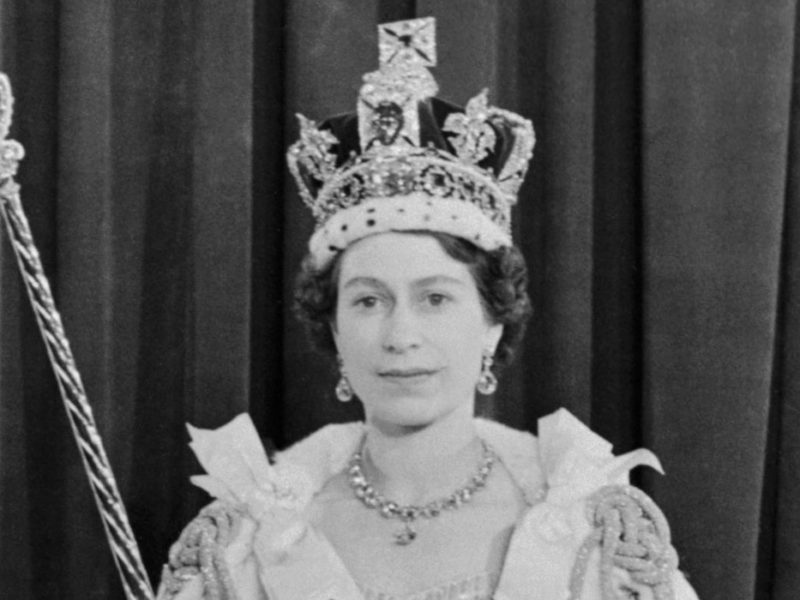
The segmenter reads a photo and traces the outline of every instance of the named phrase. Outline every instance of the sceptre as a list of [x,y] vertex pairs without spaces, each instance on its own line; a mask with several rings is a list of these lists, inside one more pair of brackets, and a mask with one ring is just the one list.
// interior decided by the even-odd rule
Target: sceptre
[[128,600],[154,600],[154,594],[148,578],[110,465],[78,370],[34,242],[21,202],[20,187],[14,179],[20,161],[24,156],[24,149],[17,141],[7,139],[13,113],[13,97],[8,77],[0,72],[0,207],[18,265],[48,356],[68,418],[103,524],[108,542]]

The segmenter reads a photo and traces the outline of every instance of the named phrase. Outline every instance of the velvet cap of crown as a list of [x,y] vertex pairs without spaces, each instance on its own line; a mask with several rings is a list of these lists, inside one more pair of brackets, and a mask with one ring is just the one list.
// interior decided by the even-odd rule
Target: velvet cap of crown
[[531,158],[535,139],[531,122],[511,112],[489,106],[486,89],[470,100],[463,109],[435,97],[438,88],[428,68],[436,64],[435,23],[433,17],[379,25],[380,70],[365,75],[355,112],[330,118],[319,125],[299,114],[300,139],[291,146],[286,157],[302,198],[311,210],[317,225],[308,245],[315,264],[320,269],[351,243],[366,236],[387,231],[427,230],[451,234],[468,240],[487,251],[511,245],[511,211]]

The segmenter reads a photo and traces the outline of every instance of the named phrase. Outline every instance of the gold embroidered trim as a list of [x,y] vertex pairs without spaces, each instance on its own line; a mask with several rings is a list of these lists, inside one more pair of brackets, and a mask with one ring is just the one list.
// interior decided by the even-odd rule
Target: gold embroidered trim
[[164,567],[162,573],[162,589],[166,599],[173,599],[188,582],[198,576],[203,579],[203,600],[238,600],[224,557],[224,551],[234,537],[241,520],[241,513],[221,502],[215,502],[202,510],[197,517],[185,527],[178,540],[169,550],[169,562]]
[[[674,600],[672,577],[678,565],[677,554],[672,546],[669,526],[662,512],[649,496],[636,487],[619,485],[603,487],[591,497],[587,504],[588,518],[594,529],[581,546],[571,574],[568,600],[579,600],[590,556],[594,549],[599,549],[602,600],[620,600],[639,597],[635,588],[645,586],[652,589],[655,600]],[[627,573],[630,585],[614,575],[620,571]]]

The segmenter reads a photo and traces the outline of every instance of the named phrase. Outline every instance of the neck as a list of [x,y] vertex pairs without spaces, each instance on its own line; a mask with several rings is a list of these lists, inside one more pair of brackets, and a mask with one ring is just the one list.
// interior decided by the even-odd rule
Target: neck
[[434,423],[420,427],[401,427],[368,420],[368,426],[364,449],[366,473],[373,484],[385,497],[401,504],[421,504],[449,494],[466,483],[478,468],[482,450],[476,431],[470,406],[457,409]]

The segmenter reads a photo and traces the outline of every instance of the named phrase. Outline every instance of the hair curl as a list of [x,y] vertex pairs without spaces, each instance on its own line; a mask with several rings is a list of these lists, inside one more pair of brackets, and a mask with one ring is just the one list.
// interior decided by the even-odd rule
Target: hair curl
[[[428,235],[436,239],[450,257],[467,265],[474,278],[484,308],[490,321],[504,326],[503,333],[497,347],[494,359],[496,367],[504,367],[511,363],[521,340],[532,311],[530,299],[527,292],[528,276],[526,262],[517,247],[503,247],[493,251],[486,251],[463,239],[445,233],[415,230],[408,232],[419,235]],[[341,253],[322,270],[316,269],[310,256],[306,256],[295,282],[293,312],[305,326],[314,345],[321,352],[332,357],[336,355],[336,349],[331,328],[336,311],[338,278]]]

